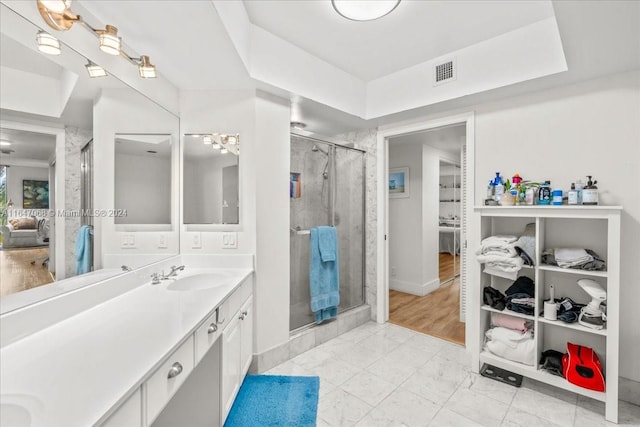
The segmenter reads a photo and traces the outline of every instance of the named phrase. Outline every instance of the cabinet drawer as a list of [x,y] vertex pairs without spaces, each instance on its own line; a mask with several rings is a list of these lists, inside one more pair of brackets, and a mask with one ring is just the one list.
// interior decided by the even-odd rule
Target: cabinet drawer
[[147,421],[150,425],[194,368],[194,343],[193,336],[190,336],[166,361],[146,382],[147,402]]
[[202,358],[218,338],[222,330],[222,325],[217,325],[217,319],[218,309],[216,309],[195,332],[195,364],[197,365]]

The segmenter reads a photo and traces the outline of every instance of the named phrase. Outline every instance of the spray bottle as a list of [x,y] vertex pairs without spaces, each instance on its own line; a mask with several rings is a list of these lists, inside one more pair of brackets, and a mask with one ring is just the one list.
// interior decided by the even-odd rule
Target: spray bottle
[[494,198],[496,202],[500,203],[501,198],[504,192],[504,187],[502,177],[501,177],[499,172],[496,172],[496,176],[494,180]]

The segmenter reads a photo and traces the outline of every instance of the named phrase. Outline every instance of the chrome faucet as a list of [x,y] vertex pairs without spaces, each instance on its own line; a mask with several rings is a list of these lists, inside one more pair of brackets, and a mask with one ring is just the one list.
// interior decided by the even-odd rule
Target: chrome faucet
[[183,271],[185,267],[185,265],[182,265],[178,266],[171,266],[171,270],[168,274],[164,275],[163,273],[162,278],[164,280],[177,276],[178,271]]

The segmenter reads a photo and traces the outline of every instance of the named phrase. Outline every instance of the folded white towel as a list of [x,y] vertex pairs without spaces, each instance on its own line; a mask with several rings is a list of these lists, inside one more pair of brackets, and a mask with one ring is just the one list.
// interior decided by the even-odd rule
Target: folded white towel
[[535,341],[531,330],[524,333],[501,327],[495,327],[488,330],[485,334],[488,340],[485,346],[490,352],[506,359],[529,365],[534,365],[535,361]]
[[517,236],[509,235],[496,235],[494,236],[490,236],[482,240],[481,244],[484,245],[484,244],[503,243],[511,243],[515,242],[518,238]]
[[505,271],[498,268],[494,268],[492,267],[488,264],[484,264],[484,268],[483,272],[491,275],[501,277],[512,280],[516,280],[518,276],[518,272],[516,271]]
[[519,257],[509,257],[494,255],[476,255],[477,262],[484,263],[489,267],[495,269],[499,269],[508,272],[517,272],[523,267],[524,263],[523,259]]
[[563,262],[570,263],[579,261],[584,259],[588,259],[593,260],[592,256],[587,253],[585,249],[575,248],[554,248],[554,255],[557,262]]

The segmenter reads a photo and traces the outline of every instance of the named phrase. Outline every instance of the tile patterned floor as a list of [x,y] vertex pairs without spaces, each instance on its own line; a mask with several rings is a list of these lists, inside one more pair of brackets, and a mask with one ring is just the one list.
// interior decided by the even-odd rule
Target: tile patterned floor
[[[370,322],[298,356],[270,370],[267,374],[290,375],[316,375],[320,377],[320,393],[317,427],[355,426],[360,427],[431,426],[474,427],[478,426],[527,427],[588,427],[615,426],[604,420],[604,404],[527,379],[519,389],[487,379],[469,371],[470,358],[462,347],[391,324],[380,325]],[[640,407],[621,402],[619,425],[640,426]]]

